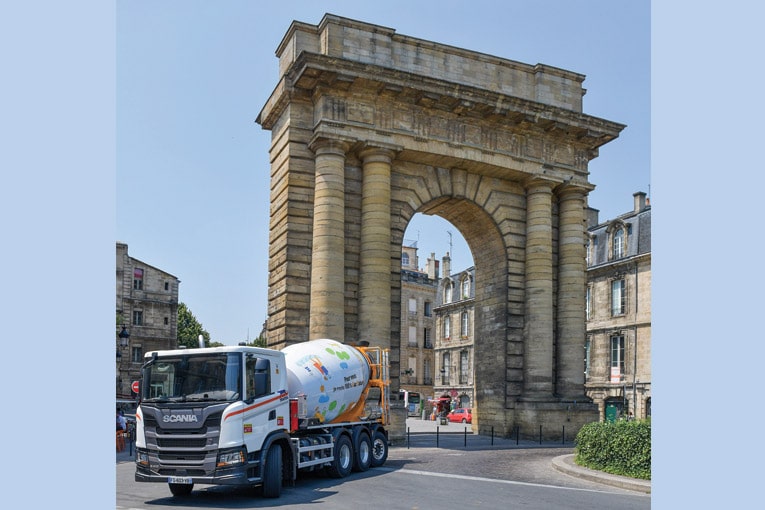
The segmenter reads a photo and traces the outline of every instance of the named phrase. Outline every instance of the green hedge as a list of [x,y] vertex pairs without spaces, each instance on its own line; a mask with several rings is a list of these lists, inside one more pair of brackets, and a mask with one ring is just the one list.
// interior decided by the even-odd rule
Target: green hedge
[[613,422],[595,422],[584,425],[576,436],[575,461],[579,465],[613,474],[651,480],[651,423],[648,419],[634,421],[620,420]]

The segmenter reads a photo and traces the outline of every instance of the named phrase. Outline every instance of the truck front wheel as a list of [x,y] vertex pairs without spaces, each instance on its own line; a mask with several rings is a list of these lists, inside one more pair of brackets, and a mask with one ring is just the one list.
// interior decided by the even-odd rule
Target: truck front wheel
[[193,488],[193,484],[183,484],[169,483],[169,488],[173,496],[181,497],[182,496],[187,496],[191,493]]
[[269,449],[266,456],[266,463],[263,467],[263,496],[267,498],[277,498],[281,496],[282,478],[282,452],[281,445],[277,444],[272,444]]
[[387,459],[388,453],[388,440],[384,433],[379,430],[374,432],[372,440],[372,446],[371,467],[378,467],[383,465]]
[[336,439],[334,450],[334,459],[331,464],[327,469],[330,476],[334,478],[343,478],[349,475],[353,466],[353,449],[351,441],[349,437],[345,435],[341,435]]

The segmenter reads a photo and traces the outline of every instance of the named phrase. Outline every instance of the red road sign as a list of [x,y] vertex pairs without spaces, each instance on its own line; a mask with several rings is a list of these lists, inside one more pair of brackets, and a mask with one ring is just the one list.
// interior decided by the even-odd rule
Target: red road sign
[[139,381],[134,381],[131,386],[131,388],[134,393],[138,393],[139,391]]

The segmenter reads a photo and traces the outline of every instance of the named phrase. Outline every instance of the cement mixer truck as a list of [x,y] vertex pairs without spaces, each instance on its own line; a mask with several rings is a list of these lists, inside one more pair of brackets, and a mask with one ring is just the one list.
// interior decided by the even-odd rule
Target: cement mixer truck
[[354,471],[364,471],[384,464],[388,456],[389,392],[389,351],[376,347],[348,345],[327,338],[291,345],[280,351],[262,348],[239,346],[154,351],[146,354],[139,387],[140,403],[136,411],[136,482],[165,482],[174,496],[189,495],[195,484],[260,486],[265,497],[280,497],[283,486],[294,483],[299,472],[323,469],[334,478],[344,478]]

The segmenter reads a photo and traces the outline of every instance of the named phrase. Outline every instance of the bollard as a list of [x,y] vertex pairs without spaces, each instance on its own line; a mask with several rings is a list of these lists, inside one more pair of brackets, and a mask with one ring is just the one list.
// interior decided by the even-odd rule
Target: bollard
[[464,430],[464,447],[467,447],[467,427],[465,427]]
[[540,423],[539,428],[539,443],[541,446],[542,442],[542,426]]
[[563,425],[562,430],[562,444],[565,445],[565,425]]
[[439,445],[439,436],[440,428],[441,427],[437,426],[436,431],[436,446],[438,449]]
[[493,447],[494,443],[494,426],[492,426],[491,429],[491,444]]
[[411,448],[410,447],[410,429],[411,428],[407,427],[407,449]]
[[519,425],[517,425],[515,426],[516,436],[516,445],[520,444],[519,443],[519,435],[520,429]]

